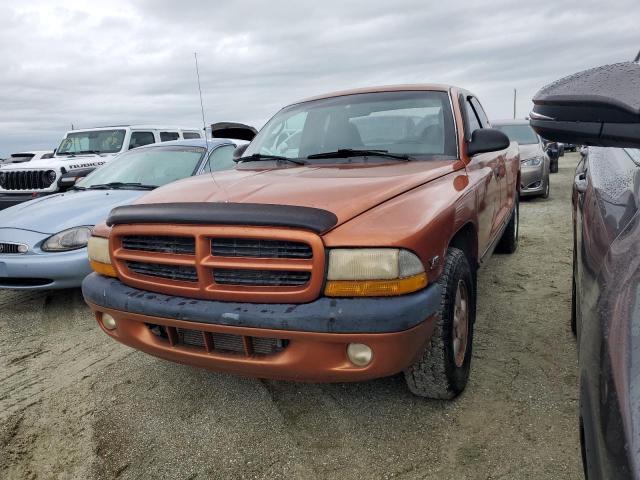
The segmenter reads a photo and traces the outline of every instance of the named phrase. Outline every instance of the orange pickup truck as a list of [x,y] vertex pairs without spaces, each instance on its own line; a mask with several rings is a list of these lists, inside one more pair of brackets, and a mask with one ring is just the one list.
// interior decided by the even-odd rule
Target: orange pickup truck
[[453,398],[465,388],[469,377],[476,304],[476,270],[496,249],[508,253],[515,252],[518,240],[518,194],[520,170],[518,147],[491,126],[477,98],[463,89],[437,85],[401,85],[340,92],[314,97],[283,108],[258,132],[240,124],[214,125],[215,135],[251,139],[249,145],[236,150],[236,170],[202,175],[159,188],[134,204],[113,210],[106,224],[95,229],[88,248],[94,272],[83,281],[83,293],[103,331],[115,340],[161,358],[218,371],[258,377],[317,382],[357,381],[403,373],[412,393],[433,398]]

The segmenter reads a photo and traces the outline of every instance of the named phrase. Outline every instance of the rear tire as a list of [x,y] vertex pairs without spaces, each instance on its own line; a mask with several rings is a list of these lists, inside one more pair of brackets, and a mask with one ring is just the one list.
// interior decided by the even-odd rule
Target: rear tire
[[410,391],[416,395],[436,399],[453,399],[465,389],[469,377],[472,352],[473,328],[476,304],[474,278],[465,253],[457,248],[448,248],[443,272],[438,281],[442,289],[441,302],[434,332],[429,344],[419,359],[404,372],[406,382]]
[[515,205],[509,222],[496,248],[496,252],[510,254],[514,253],[517,249],[519,238],[519,199],[516,195]]
[[550,173],[558,173],[559,168],[559,164],[558,160],[557,160],[550,162]]

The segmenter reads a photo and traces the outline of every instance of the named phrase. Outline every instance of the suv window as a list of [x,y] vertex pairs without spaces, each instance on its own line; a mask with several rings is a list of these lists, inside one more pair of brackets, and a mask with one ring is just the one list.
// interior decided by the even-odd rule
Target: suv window
[[132,132],[130,141],[129,145],[129,149],[133,149],[139,147],[150,144],[155,143],[155,138],[153,132],[148,132],[138,131],[136,132]]
[[204,170],[206,172],[213,172],[232,169],[235,164],[233,160],[233,153],[236,147],[231,145],[227,145],[215,149],[210,155]]
[[160,138],[161,142],[171,141],[180,139],[179,138],[179,133],[175,132],[160,132]]
[[188,139],[198,139],[202,138],[200,134],[195,132],[183,132],[183,137],[185,140]]
[[480,121],[482,128],[491,128],[491,125],[485,112],[478,100],[473,96],[470,101]]

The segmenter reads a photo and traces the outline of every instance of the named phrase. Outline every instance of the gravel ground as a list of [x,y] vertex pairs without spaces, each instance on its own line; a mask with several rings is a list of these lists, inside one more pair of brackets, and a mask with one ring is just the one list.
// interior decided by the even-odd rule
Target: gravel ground
[[399,376],[366,383],[319,385],[264,381],[215,374],[158,360],[113,342],[101,333],[77,290],[48,293],[0,292],[0,479],[135,479],[275,478],[570,479],[582,478],[577,425],[577,385],[575,345],[569,330],[571,253],[570,188],[578,156],[570,153],[560,160],[560,173],[552,175],[551,197],[521,202],[521,244],[515,255],[493,257],[479,275],[479,302],[471,380],[466,392],[454,402],[430,401],[411,396]]

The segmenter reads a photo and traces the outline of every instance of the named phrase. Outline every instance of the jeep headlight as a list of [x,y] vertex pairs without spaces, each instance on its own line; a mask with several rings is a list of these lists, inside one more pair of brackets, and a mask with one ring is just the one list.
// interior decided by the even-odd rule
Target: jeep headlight
[[86,246],[91,235],[91,227],[85,226],[81,226],[68,229],[60,232],[46,239],[42,245],[42,250],[46,252],[61,252],[75,250]]
[[540,166],[543,161],[543,157],[537,156],[536,157],[532,157],[521,161],[521,165],[524,166]]
[[427,276],[422,263],[416,255],[408,250],[391,248],[340,248],[329,250],[329,262],[325,295],[337,297],[382,296],[390,296],[406,294],[422,289],[427,285]]
[[111,262],[109,247],[109,239],[92,235],[88,242],[88,255],[91,267],[95,272],[105,276],[113,277],[117,277],[116,272]]

